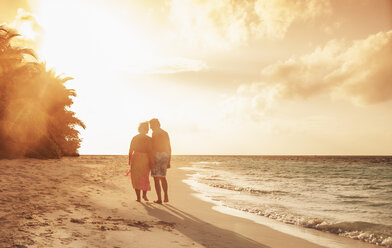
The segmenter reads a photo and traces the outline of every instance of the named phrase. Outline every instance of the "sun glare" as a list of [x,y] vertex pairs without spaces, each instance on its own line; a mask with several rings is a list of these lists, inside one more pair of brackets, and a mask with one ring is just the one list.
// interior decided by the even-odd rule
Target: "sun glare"
[[35,40],[39,34],[33,30],[32,23],[28,22],[24,22],[19,26],[18,27],[18,31],[23,38],[27,40]]
[[124,69],[141,61],[146,61],[145,58],[151,55],[151,44],[145,36],[142,30],[138,30],[131,20],[133,14],[124,9],[121,10],[120,6],[115,6],[101,2],[100,4],[88,2],[74,1],[54,1],[42,0],[37,3],[36,9],[37,17],[44,30],[43,40],[39,50],[42,59],[46,60],[49,66],[65,72],[74,74],[89,73],[98,69],[113,70]]

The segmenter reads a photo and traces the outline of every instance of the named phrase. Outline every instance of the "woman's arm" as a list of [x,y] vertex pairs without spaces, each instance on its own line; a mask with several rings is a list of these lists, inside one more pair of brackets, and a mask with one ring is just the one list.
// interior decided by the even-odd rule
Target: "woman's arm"
[[133,138],[130,145],[129,152],[129,165],[131,165],[131,161],[134,150],[134,138]]

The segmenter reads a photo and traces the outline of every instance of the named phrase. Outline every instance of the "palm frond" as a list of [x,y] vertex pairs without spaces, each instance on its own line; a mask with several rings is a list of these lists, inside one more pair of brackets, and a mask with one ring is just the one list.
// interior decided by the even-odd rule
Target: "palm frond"
[[19,49],[17,50],[23,54],[29,55],[36,59],[37,59],[37,55],[36,54],[34,51],[35,50],[29,49]]
[[66,77],[60,80],[60,82],[64,84],[66,82],[70,80],[73,80],[75,78],[71,77]]

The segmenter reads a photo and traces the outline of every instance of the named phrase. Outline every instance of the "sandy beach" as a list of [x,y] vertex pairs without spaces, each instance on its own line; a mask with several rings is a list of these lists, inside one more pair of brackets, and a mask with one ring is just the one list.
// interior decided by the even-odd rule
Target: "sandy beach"
[[[134,1],[22,0],[0,0],[0,248],[60,247],[145,248],[155,247],[262,248],[392,248],[392,0],[325,0],[296,0],[206,1],[196,0]],[[167,180],[150,177],[164,177],[167,171]]]
[[[194,196],[194,192],[184,181],[188,172],[180,168],[188,165],[174,159],[172,167],[168,173],[170,203],[162,205],[152,203],[155,198],[154,190],[148,193],[150,201],[140,203],[135,201],[134,192],[128,179],[124,175],[127,170],[127,156],[115,159],[111,156],[83,156],[76,158],[63,158],[59,160],[38,160],[32,159],[0,160],[0,221],[1,225],[0,238],[0,247],[251,247],[326,247],[279,231],[250,220],[214,211],[213,204],[201,200]],[[319,234],[339,241],[340,247],[375,247],[362,242],[340,237],[330,234]],[[333,245],[328,247],[338,247]]]

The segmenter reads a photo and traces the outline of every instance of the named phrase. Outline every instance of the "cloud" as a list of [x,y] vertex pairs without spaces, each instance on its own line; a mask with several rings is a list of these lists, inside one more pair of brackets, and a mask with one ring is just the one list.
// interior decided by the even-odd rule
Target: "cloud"
[[42,37],[43,33],[43,29],[36,19],[34,15],[28,12],[21,8],[19,8],[17,14],[14,21],[9,24],[10,28],[17,30],[17,33],[21,35],[16,39],[14,40],[16,45],[25,46],[30,47],[36,49]]
[[37,21],[34,15],[28,12],[23,9],[19,8],[15,20],[9,26],[18,30],[24,40],[34,40],[41,34],[43,30],[42,28]]
[[193,59],[183,58],[171,58],[169,59],[165,59],[158,61],[156,65],[151,69],[152,73],[161,74],[169,74],[183,72],[187,72],[191,71],[196,72],[200,71],[205,70],[207,69],[207,65],[202,61]]
[[392,29],[391,31],[374,34],[363,40],[359,40],[351,42],[347,42],[343,40],[333,40],[327,43],[324,47],[320,47],[311,53],[298,58],[294,58],[281,62],[276,63],[263,69],[261,73],[264,80],[272,83],[281,85],[282,95],[286,98],[292,98],[298,96],[305,98],[312,96],[319,93],[326,92],[343,97],[348,97],[358,103],[365,104],[370,104],[384,102],[392,99],[392,60]]
[[277,102],[281,97],[282,90],[280,85],[269,85],[265,83],[255,83],[248,85],[242,85],[239,87],[234,95],[227,97],[221,102],[219,107],[221,111],[221,118],[226,119],[233,121],[242,120],[261,121],[269,111],[273,109],[276,106]]
[[241,86],[235,94],[225,100],[227,108],[233,117],[241,113],[246,113],[256,119],[272,109],[275,104],[284,99],[307,98],[324,93],[337,97],[348,99],[357,104],[375,104],[392,100],[392,30],[371,35],[365,39],[349,42],[342,40],[331,40],[325,46],[316,48],[312,53],[296,58],[291,58],[285,61],[280,61],[264,68],[261,72],[261,82],[248,85]]
[[206,70],[208,67],[205,62],[199,60],[179,57],[173,58],[164,58],[154,57],[146,60],[140,61],[131,66],[131,68],[126,71],[136,74],[172,74],[184,72],[196,72]]
[[335,22],[331,24],[324,27],[323,31],[327,34],[330,35],[334,34],[336,31],[340,29],[342,25],[341,22]]
[[350,97],[357,102],[364,104],[374,104],[392,100],[392,30],[387,32],[383,32],[373,35],[362,41],[355,41],[353,45],[345,50],[336,60],[340,62],[338,68],[326,76],[325,80],[331,84],[333,83],[337,84],[336,93]]
[[180,31],[182,37],[193,43],[216,48],[228,48],[234,45],[240,45],[247,42],[253,38],[282,39],[285,35],[292,23],[296,21],[305,21],[321,15],[329,14],[331,10],[329,1],[307,0],[306,1],[300,0],[239,0],[235,1],[229,0],[211,0],[207,1],[195,0],[186,1],[180,0],[172,0],[170,6],[170,13],[172,21]]
[[277,0],[273,1],[267,0],[260,0],[255,2],[255,11],[260,20],[260,24],[257,27],[256,31],[262,32],[262,35],[271,38],[283,38],[288,29],[293,22],[297,20],[305,21],[320,16],[331,13],[330,1],[325,1],[309,0],[305,1]]

